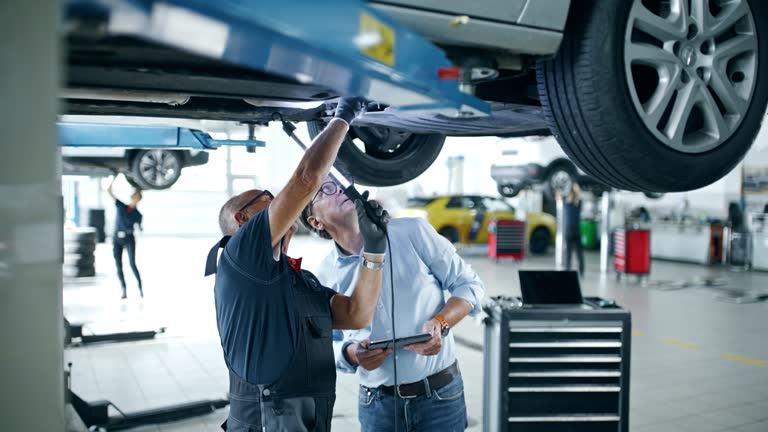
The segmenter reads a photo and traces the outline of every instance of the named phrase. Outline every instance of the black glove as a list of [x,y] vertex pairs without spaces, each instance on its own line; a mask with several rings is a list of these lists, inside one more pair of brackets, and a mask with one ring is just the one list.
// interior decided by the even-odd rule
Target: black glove
[[335,117],[343,119],[349,124],[356,118],[360,116],[365,112],[367,104],[366,100],[360,97],[355,97],[351,98],[340,98],[335,113]]
[[375,221],[370,218],[366,212],[363,202],[359,200],[355,200],[359,227],[364,242],[363,253],[378,254],[385,254],[387,244],[385,231],[381,229],[378,225],[386,227],[388,220],[388,215],[387,211],[383,209],[379,203],[375,201],[367,201],[368,191],[361,194],[368,204],[374,211],[376,217]]

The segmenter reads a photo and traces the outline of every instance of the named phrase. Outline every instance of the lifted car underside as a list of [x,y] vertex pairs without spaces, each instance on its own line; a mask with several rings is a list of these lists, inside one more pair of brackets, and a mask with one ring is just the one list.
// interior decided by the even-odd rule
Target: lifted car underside
[[[63,95],[67,114],[144,116],[234,121],[262,124],[275,120],[278,113],[285,120],[296,122],[328,119],[337,95],[331,88],[302,83],[224,63],[174,49],[126,37],[91,37],[80,35],[70,37],[67,42],[68,64]],[[460,119],[434,114],[419,116],[403,115],[385,105],[372,104],[367,115],[355,123],[360,126],[376,126],[422,134],[431,133],[459,136],[489,135],[514,136],[549,133],[535,93],[535,78],[532,71],[478,84],[475,92],[493,103],[491,116]]]

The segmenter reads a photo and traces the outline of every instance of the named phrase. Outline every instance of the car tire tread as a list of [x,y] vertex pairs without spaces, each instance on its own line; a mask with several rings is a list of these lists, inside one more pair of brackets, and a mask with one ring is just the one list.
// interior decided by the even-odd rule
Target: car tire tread
[[[388,160],[378,159],[361,152],[347,134],[339,151],[335,165],[344,175],[349,175],[359,184],[370,186],[395,186],[414,179],[428,169],[436,159],[441,151],[445,140],[445,136],[436,134],[416,135],[412,137],[411,150],[395,158]],[[314,139],[325,127],[324,121],[315,120],[307,123],[308,130],[310,137]]]
[[[658,142],[646,128],[635,111],[624,77],[623,64],[617,44],[622,41],[625,15],[632,3],[580,0],[573,3],[560,50],[554,58],[539,63],[536,71],[540,98],[546,120],[564,151],[579,167],[602,183],[625,190],[647,192],[668,192],[689,190],[702,187],[727,174],[744,156],[758,133],[768,99],[768,44],[760,44],[758,55],[758,75],[751,105],[738,129],[724,144],[708,152],[694,155],[679,153]],[[768,3],[760,1],[750,1],[757,26],[758,40],[768,29]],[[605,33],[622,35],[616,40],[607,37]]]

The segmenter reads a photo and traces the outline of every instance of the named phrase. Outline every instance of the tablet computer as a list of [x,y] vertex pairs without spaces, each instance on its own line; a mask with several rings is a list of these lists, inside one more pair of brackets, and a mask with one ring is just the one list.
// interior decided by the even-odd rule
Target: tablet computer
[[[402,348],[402,347],[416,343],[419,343],[427,341],[431,339],[432,335],[428,333],[399,338],[395,338],[395,342],[398,348]],[[392,339],[386,339],[388,340],[371,341],[368,347],[368,350],[381,349],[392,349],[394,345]]]

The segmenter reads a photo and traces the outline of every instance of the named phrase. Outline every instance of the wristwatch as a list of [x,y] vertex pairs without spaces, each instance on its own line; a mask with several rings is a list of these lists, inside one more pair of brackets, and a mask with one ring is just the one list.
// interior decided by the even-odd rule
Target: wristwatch
[[365,258],[363,260],[363,266],[369,269],[375,270],[379,270],[384,268],[384,262],[376,262],[370,261]]
[[441,324],[442,331],[441,329],[441,335],[442,337],[446,337],[449,333],[450,329],[450,325],[448,323],[442,315],[437,315],[432,318],[436,320]]

